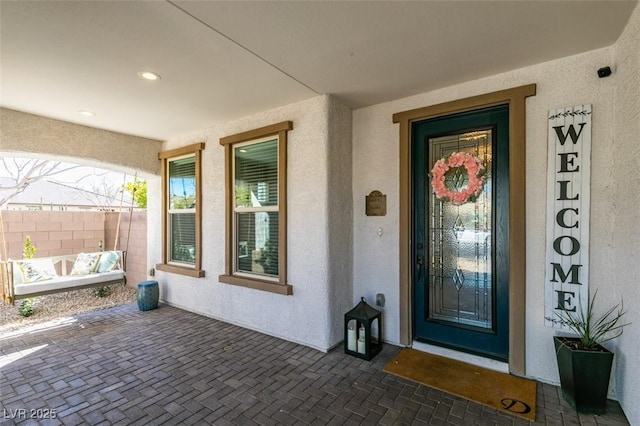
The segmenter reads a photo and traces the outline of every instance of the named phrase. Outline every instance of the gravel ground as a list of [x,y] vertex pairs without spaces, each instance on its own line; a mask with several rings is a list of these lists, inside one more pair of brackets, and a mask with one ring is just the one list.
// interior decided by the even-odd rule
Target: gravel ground
[[18,312],[19,307],[22,300],[17,300],[14,306],[0,302],[0,333],[11,331],[60,318],[70,317],[79,314],[136,302],[136,288],[122,285],[113,285],[111,294],[106,297],[97,297],[94,293],[94,289],[79,290],[37,297],[33,302],[33,314],[28,317],[21,316]]

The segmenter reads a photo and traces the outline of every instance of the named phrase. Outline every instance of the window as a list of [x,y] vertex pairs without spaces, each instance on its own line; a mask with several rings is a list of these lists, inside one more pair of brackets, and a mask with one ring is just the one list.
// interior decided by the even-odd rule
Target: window
[[196,277],[204,277],[204,272],[201,268],[201,189],[200,176],[201,152],[204,148],[204,143],[199,143],[158,154],[162,162],[163,194],[163,263],[156,266],[158,270]]
[[220,276],[220,282],[288,295],[292,294],[292,287],[287,284],[286,271],[286,173],[287,131],[292,130],[292,123],[287,121],[251,131],[223,138],[219,141],[225,148],[226,174],[226,257],[225,274]]

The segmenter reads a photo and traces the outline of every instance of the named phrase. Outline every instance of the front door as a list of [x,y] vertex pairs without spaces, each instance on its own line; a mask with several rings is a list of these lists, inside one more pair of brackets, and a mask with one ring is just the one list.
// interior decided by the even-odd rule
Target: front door
[[[506,105],[420,121],[412,123],[413,203],[412,255],[416,265],[413,273],[414,317],[413,331],[416,340],[503,360],[508,360],[509,289],[508,208],[508,125],[509,111]],[[444,187],[440,186],[437,195],[432,186],[432,169],[438,160],[443,159],[448,162],[452,153],[466,153],[486,167],[480,193],[465,197],[465,189],[470,188],[468,169],[453,161],[444,175]]]

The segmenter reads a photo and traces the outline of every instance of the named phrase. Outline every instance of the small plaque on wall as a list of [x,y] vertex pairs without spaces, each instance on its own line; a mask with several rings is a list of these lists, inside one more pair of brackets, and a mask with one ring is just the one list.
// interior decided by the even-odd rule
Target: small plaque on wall
[[386,216],[386,195],[381,193],[380,191],[374,190],[370,194],[366,196],[366,216]]

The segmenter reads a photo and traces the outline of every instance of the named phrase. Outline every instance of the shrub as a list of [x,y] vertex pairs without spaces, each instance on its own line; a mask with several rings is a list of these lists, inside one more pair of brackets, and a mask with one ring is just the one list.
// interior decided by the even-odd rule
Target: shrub
[[28,317],[32,315],[33,313],[33,300],[32,298],[28,298],[23,300],[20,304],[18,311],[20,315],[24,317]]
[[26,236],[23,246],[23,257],[26,259],[33,259],[37,249],[35,245],[33,245],[32,241],[30,237],[31,236]]
[[112,290],[111,287],[107,286],[104,286],[100,287],[94,288],[93,292],[94,296],[102,298],[107,297],[111,294]]

